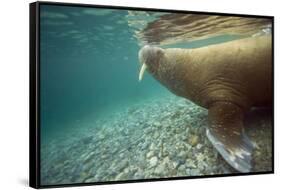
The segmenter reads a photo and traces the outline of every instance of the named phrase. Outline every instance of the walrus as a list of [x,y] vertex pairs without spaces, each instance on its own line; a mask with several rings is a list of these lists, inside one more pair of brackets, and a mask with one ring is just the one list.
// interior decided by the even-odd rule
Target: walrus
[[208,46],[192,49],[170,48],[164,49],[159,47],[147,45],[140,49],[139,54],[139,59],[141,66],[139,77],[140,82],[146,69],[157,80],[170,90],[172,93],[190,100],[201,107],[208,109],[208,125],[206,128],[206,135],[212,144],[227,162],[234,168],[240,172],[250,172],[252,167],[252,154],[254,145],[244,132],[243,115],[253,107],[264,107],[272,105],[272,39],[270,34],[265,36],[245,38]]

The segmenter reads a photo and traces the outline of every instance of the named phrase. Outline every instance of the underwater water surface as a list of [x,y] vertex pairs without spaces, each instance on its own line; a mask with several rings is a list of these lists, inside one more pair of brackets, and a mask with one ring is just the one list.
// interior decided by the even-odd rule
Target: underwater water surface
[[[184,31],[189,25],[185,25],[186,15],[140,11],[47,5],[41,5],[40,10],[40,95],[41,149],[41,185],[47,185],[144,179],[236,173],[220,156],[205,136],[205,128],[207,124],[207,111],[187,100],[174,95],[147,73],[141,83],[137,80],[140,67],[138,56],[138,51],[145,44],[151,44],[163,47],[195,48],[256,35],[265,35],[271,31],[267,21],[262,19],[248,20],[239,22],[235,19],[225,19],[220,22],[241,30],[225,30],[225,25],[218,26],[216,31],[208,33],[200,27],[200,36],[194,34],[187,37]],[[249,118],[249,125],[259,125],[258,129],[248,127],[247,132],[260,148],[256,153],[254,171],[271,171],[271,129],[272,123],[270,113],[259,113],[260,117],[253,121]],[[209,23],[220,18],[200,17],[200,22],[204,21]],[[211,26],[207,25],[205,29]]]

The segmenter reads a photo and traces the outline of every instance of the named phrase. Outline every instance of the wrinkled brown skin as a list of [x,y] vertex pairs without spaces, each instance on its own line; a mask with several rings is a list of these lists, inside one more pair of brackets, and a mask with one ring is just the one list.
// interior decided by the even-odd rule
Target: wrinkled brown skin
[[[238,158],[234,162],[228,161],[233,167],[242,172],[249,172],[251,169],[251,159],[246,156],[239,161],[240,157],[237,157],[239,150],[247,150],[251,155],[252,149],[251,145],[245,142],[242,135],[243,131],[243,119],[244,113],[254,106],[268,106],[272,104],[272,40],[270,35],[267,36],[247,38],[214,45],[207,46],[195,49],[181,49],[177,48],[165,49],[150,46],[146,46],[141,49],[139,53],[140,62],[147,64],[148,70],[152,75],[172,92],[177,95],[186,98],[203,107],[208,109],[209,125],[210,132],[217,140],[223,144],[230,156],[223,156],[226,160],[233,155]],[[241,167],[236,165],[243,165]]]

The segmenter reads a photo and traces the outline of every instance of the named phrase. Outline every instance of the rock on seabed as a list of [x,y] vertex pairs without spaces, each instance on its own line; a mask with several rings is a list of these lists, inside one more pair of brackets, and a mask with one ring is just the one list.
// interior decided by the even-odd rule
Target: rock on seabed
[[[66,184],[88,182],[108,181],[157,178],[161,177],[192,176],[236,173],[220,156],[207,139],[205,135],[205,128],[207,125],[207,110],[203,109],[184,99],[172,95],[156,99],[149,99],[131,106],[126,109],[122,109],[113,111],[107,117],[88,121],[80,121],[79,127],[74,127],[73,133],[68,133],[68,136],[64,135],[54,137],[49,141],[42,144],[41,153],[41,185]],[[245,122],[246,128],[246,132],[252,140],[257,144],[257,148],[254,152],[254,156],[253,161],[254,165],[253,172],[268,171],[272,171],[272,165],[271,161],[272,155],[272,114],[265,111],[248,114]],[[88,127],[80,127],[84,125]]]

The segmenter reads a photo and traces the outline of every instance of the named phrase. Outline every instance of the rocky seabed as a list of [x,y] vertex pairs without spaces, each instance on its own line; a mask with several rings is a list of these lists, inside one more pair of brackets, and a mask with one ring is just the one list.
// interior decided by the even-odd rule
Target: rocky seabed
[[[56,138],[47,143],[43,144],[41,150],[41,184],[46,185],[99,182],[145,179],[166,178],[188,176],[214,175],[236,173],[221,157],[212,146],[205,135],[205,128],[207,125],[207,110],[203,109],[184,99],[172,96],[161,99],[156,99],[148,100],[111,114],[105,119],[96,120],[81,133],[75,133],[67,137]],[[250,114],[247,124],[246,132],[255,144],[256,148],[254,154],[253,167],[253,171],[271,171],[271,127],[271,118],[262,114],[261,116],[254,120]]]

